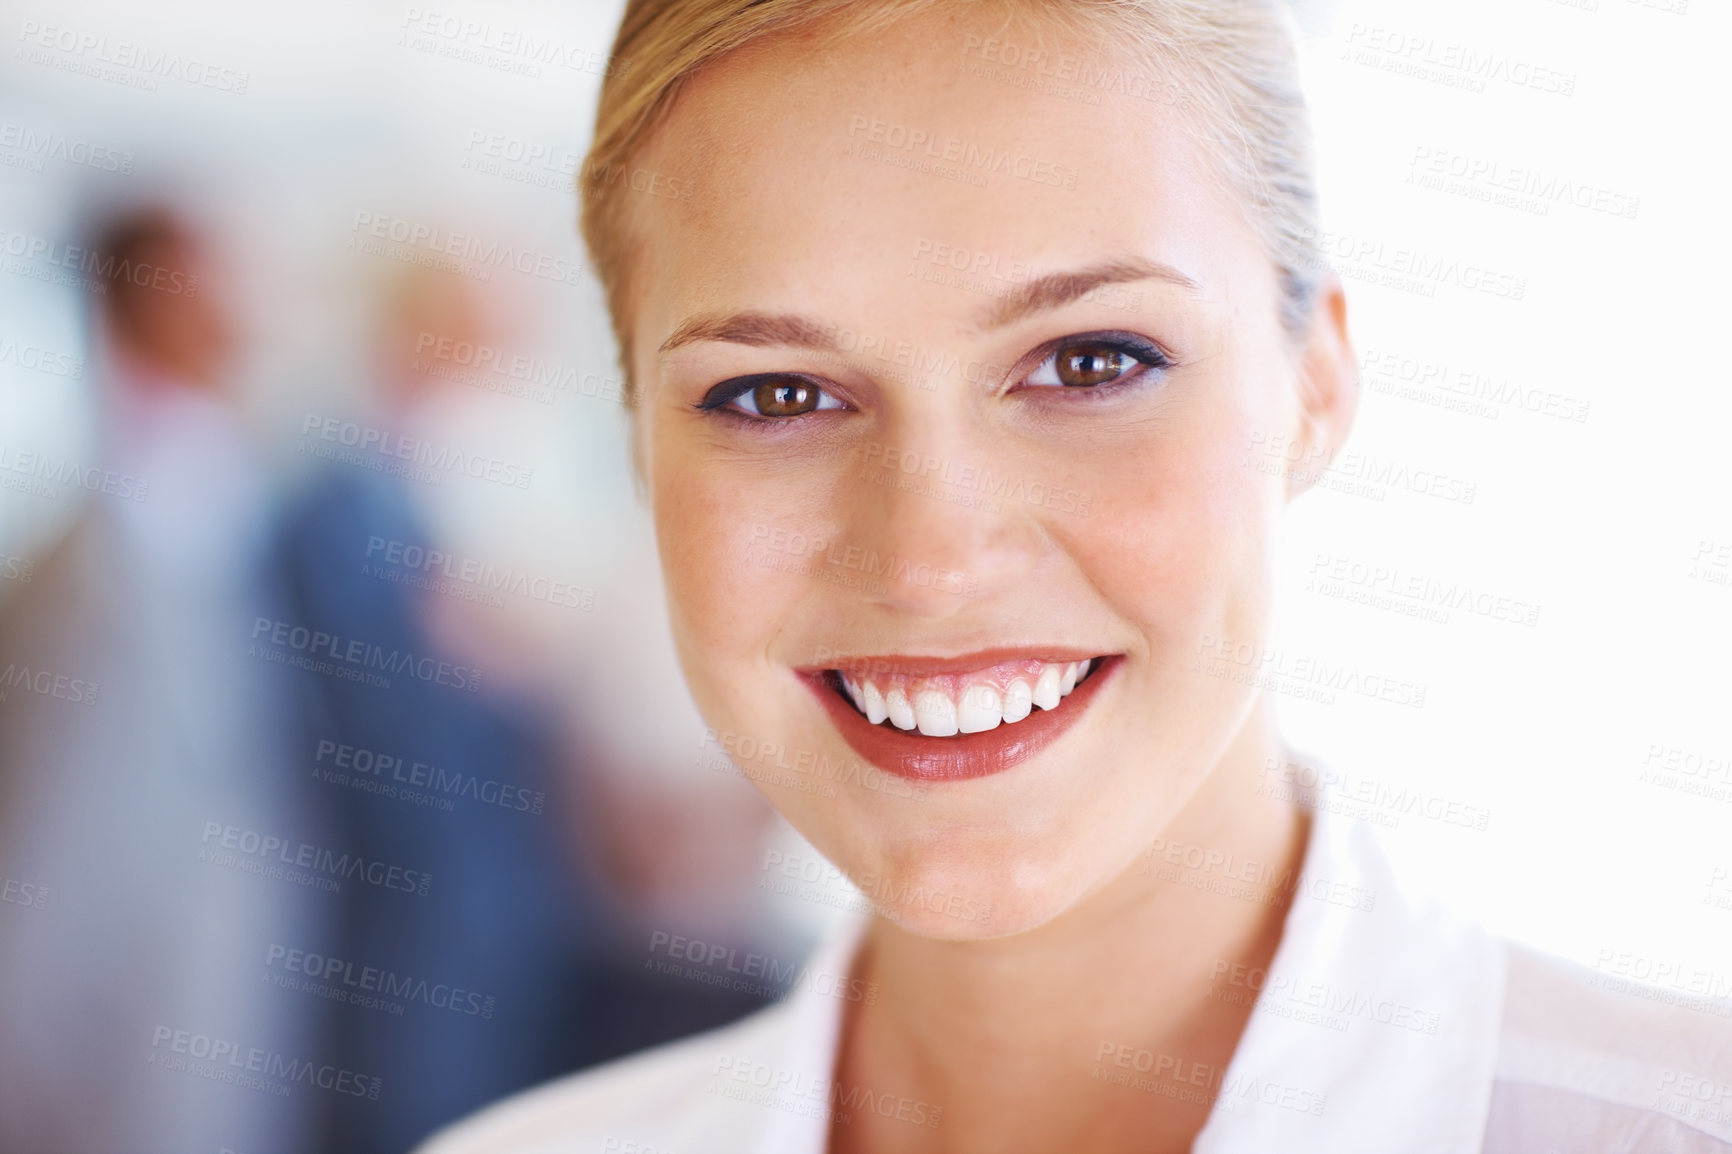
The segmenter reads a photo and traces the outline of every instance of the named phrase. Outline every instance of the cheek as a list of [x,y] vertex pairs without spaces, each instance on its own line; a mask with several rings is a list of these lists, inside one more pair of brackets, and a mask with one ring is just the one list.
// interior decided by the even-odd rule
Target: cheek
[[762,521],[741,507],[737,494],[729,494],[702,470],[684,465],[665,450],[656,454],[650,482],[653,514],[673,630],[694,689],[702,697],[702,687],[716,676],[719,666],[738,665],[751,650],[753,636],[763,621],[764,599],[772,593],[754,584],[752,558],[768,551],[770,530],[753,531]]
[[1140,624],[1152,645],[1173,659],[1191,652],[1200,634],[1259,638],[1270,592],[1271,540],[1282,504],[1277,483],[1255,468],[1247,447],[1268,413],[1252,389],[1237,390],[1209,385],[1215,403],[1187,406],[1134,445],[1127,445],[1098,469],[1092,491],[1103,496],[1078,531],[1082,538],[1076,545],[1092,583],[1119,612]]
[[[735,699],[757,677],[770,675],[772,664],[767,658],[779,636],[814,590],[810,571],[820,566],[830,539],[829,518],[811,493],[802,496],[777,477],[754,480],[717,466],[713,456],[667,437],[653,448],[649,477],[653,512],[673,631],[691,686],[701,705]],[[767,700],[756,686],[752,699]]]

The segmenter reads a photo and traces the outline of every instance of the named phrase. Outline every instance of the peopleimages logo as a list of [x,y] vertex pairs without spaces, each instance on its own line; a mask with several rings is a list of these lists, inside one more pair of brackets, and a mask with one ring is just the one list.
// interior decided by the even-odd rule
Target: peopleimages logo
[[1219,1105],[1226,1113],[1237,1112],[1254,1103],[1315,1116],[1323,1114],[1328,1096],[1313,1090],[1259,1078],[1254,1075],[1128,1044],[1104,1039],[1099,1043],[1091,1079],[1129,1088],[1145,1094],[1156,1095],[1207,1106]]
[[541,76],[541,65],[594,75],[624,75],[630,66],[629,60],[612,60],[607,52],[567,43],[537,29],[523,28],[472,19],[451,11],[408,6],[399,26],[407,31],[403,42],[409,47],[535,77]]
[[1409,783],[1398,784],[1298,763],[1275,757],[1265,758],[1257,793],[1286,800],[1301,799],[1311,808],[1322,808],[1391,828],[1398,826],[1402,815],[1412,815],[1477,831],[1486,830],[1490,810],[1425,791]]
[[625,401],[625,388],[623,380],[543,360],[527,354],[423,331],[418,334],[415,349],[418,365],[426,374],[490,391],[525,396],[551,404],[553,392],[565,392],[617,403]]
[[302,422],[303,443],[300,451],[305,452],[311,439],[358,450],[364,455],[355,463],[363,463],[372,458],[410,462],[449,474],[454,473],[522,489],[529,486],[533,478],[533,467],[462,450],[454,447],[396,433],[370,425],[307,413]]
[[40,130],[11,121],[0,122],[0,150],[7,150],[28,161],[28,165],[13,165],[39,172],[43,171],[42,160],[51,160],[96,170],[131,175],[135,159],[133,152],[115,149],[49,130]]
[[49,375],[74,379],[83,379],[85,363],[83,358],[75,354],[54,350],[31,344],[23,344],[11,339],[0,339],[0,365],[10,364]]
[[[356,1073],[344,1068],[290,1057],[278,1052],[159,1024],[153,1031],[151,1065],[285,1096],[294,1082],[377,1101],[383,1079]],[[273,1083],[264,1079],[281,1079]]]
[[45,669],[32,670],[28,665],[8,663],[0,673],[0,702],[7,700],[11,692],[19,689],[41,696],[64,700],[75,704],[96,705],[99,683]]
[[579,258],[542,252],[465,233],[453,232],[425,222],[358,209],[352,218],[350,247],[374,255],[390,255],[389,250],[376,246],[356,245],[355,240],[392,243],[403,247],[404,251],[466,262],[480,269],[506,269],[556,283],[579,285],[584,282],[585,266]]
[[[386,649],[379,645],[264,617],[256,617],[251,639],[277,648],[264,650],[265,655],[275,655],[282,663],[319,672],[338,674],[352,680],[374,679],[388,689],[390,680],[368,672],[376,669],[388,674],[405,673],[424,682],[476,692],[481,684],[481,671],[469,667],[397,649]],[[260,656],[257,644],[249,649],[249,655]]]
[[[1077,187],[1079,168],[1030,155],[1011,148],[995,148],[940,133],[935,130],[854,114],[849,119],[848,136],[868,145],[879,145],[911,156],[918,155],[961,167],[956,170],[982,184],[986,174],[994,173],[1053,187],[1072,189]],[[856,154],[875,160],[880,150],[862,151],[856,148]]]
[[251,75],[175,51],[161,50],[124,40],[116,40],[81,29],[24,19],[20,25],[14,57],[29,62],[155,92],[163,79],[175,79],[192,86],[245,96]]
[[144,501],[148,494],[149,480],[93,466],[85,466],[69,458],[55,458],[45,453],[29,450],[19,450],[0,440],[0,489],[23,492],[53,500],[59,497],[61,486],[74,487],[124,500]]
[[445,581],[453,581],[481,592],[502,592],[553,605],[589,611],[594,608],[596,591],[544,576],[535,576],[513,568],[502,568],[475,558],[461,557],[415,543],[371,535],[365,550],[365,559],[378,571],[380,561],[397,569],[410,571],[428,577],[429,584],[443,589]]
[[[1015,501],[1082,516],[1089,513],[1090,501],[1087,495],[1065,487],[1023,477],[994,473],[991,469],[871,440],[862,447],[862,463],[868,470],[896,474],[979,493],[996,500]],[[989,511],[998,511],[995,502]]]
[[[741,955],[739,949],[720,943],[709,943],[661,930],[652,931],[646,968],[662,974],[691,978],[726,988],[751,991],[778,998],[805,987],[822,996],[871,1005],[877,1003],[878,984],[849,976],[780,961],[772,956],[750,952]],[[692,968],[679,965],[692,962]]]
[[766,567],[822,579],[838,577],[841,584],[862,585],[871,592],[880,592],[886,587],[882,578],[968,597],[978,594],[978,578],[958,570],[952,570],[895,554],[880,554],[876,549],[825,538],[809,537],[795,530],[763,524],[753,525],[745,547],[745,559]]
[[199,857],[210,864],[278,877],[331,892],[339,891],[342,880],[353,878],[379,887],[426,896],[432,875],[348,853],[340,853],[308,843],[291,843],[288,839],[212,820],[205,821]]
[[135,286],[190,297],[196,296],[200,278],[182,270],[125,258],[43,236],[0,229],[0,252],[55,268],[98,278],[83,286],[100,293],[107,293],[106,281],[125,281]]
[[547,799],[544,792],[443,768],[399,755],[322,739],[316,745],[314,776],[322,780],[448,811],[455,809],[451,799],[470,799],[478,803],[531,814],[541,814]]
[[38,910],[46,909],[49,891],[46,886],[5,877],[0,885],[0,902],[10,903]]
[[273,976],[278,985],[368,1008],[378,1008],[401,1016],[405,1004],[412,1001],[454,1013],[486,1019],[494,1017],[496,998],[449,983],[436,983],[377,967],[357,964],[352,961],[274,943],[266,950],[266,969],[283,971]]
[[937,1128],[942,1120],[943,1106],[901,1096],[871,1090],[858,1085],[845,1085],[842,1081],[766,1064],[744,1056],[721,1056],[717,1060],[709,1093],[808,1117],[830,1120],[849,1126],[856,1111],[929,1128]]

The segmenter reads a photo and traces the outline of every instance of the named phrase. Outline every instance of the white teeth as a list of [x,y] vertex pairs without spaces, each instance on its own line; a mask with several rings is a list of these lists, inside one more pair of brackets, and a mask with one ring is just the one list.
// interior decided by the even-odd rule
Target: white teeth
[[958,732],[957,705],[948,695],[934,690],[926,690],[917,694],[913,704],[913,711],[918,729],[923,735],[940,737],[953,736]]
[[958,725],[961,733],[972,733],[988,731],[997,727],[1004,719],[1004,703],[999,691],[990,685],[974,685],[965,691],[957,711]]
[[1001,724],[1015,724],[1028,718],[1035,707],[1052,710],[1089,674],[1093,659],[1065,663],[1043,663],[1031,689],[1029,676],[1018,676],[1001,691],[990,670],[982,673],[988,680],[967,684],[959,699],[952,697],[953,686],[967,683],[967,675],[930,678],[914,681],[919,687],[910,701],[910,677],[891,673],[886,690],[871,680],[842,674],[840,679],[846,695],[873,726],[888,721],[901,731],[918,731],[924,736],[942,737],[991,731]]
[[867,715],[869,722],[875,725],[883,722],[888,715],[888,711],[884,696],[871,681],[867,681],[863,688],[864,706],[863,711]]
[[1056,708],[1062,696],[1060,689],[1061,675],[1059,667],[1051,664],[1044,666],[1033,690],[1032,697],[1032,704],[1047,710]]
[[885,704],[888,718],[896,728],[906,731],[913,731],[916,727],[916,716],[905,693],[899,688],[892,688],[885,696]]

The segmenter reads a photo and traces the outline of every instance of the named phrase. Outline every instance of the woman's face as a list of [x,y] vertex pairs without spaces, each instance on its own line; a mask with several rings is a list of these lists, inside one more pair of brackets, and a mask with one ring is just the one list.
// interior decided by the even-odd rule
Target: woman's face
[[[991,937],[1044,923],[1119,876],[1197,790],[1254,715],[1255,691],[1221,669],[1241,676],[1268,633],[1274,544],[1289,485],[1267,464],[1316,439],[1298,351],[1281,330],[1272,263],[1171,104],[1109,95],[1092,104],[1010,83],[1020,74],[983,57],[1014,31],[954,13],[923,16],[831,49],[784,37],[732,55],[689,87],[639,163],[665,180],[636,199],[632,369],[642,398],[636,428],[684,671],[717,740],[795,826],[889,914],[916,932],[946,938]],[[1089,670],[1067,695],[1069,666],[1085,659]]]

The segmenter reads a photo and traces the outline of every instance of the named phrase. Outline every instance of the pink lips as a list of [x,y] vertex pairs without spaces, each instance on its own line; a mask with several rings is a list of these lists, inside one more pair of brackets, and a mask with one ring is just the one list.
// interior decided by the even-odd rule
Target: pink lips
[[[812,690],[849,746],[872,765],[907,778],[922,781],[962,780],[1003,772],[1036,755],[1073,725],[1122,663],[1122,655],[1105,656],[1077,650],[998,649],[948,658],[922,658],[895,656],[845,658],[828,668],[796,670]],[[1027,662],[1066,663],[1094,658],[1092,670],[1053,708],[1036,708],[1022,720],[981,732],[935,737],[899,729],[887,722],[874,725],[846,697],[838,670],[859,679],[879,675],[897,681],[928,679],[947,682],[964,675]]]

